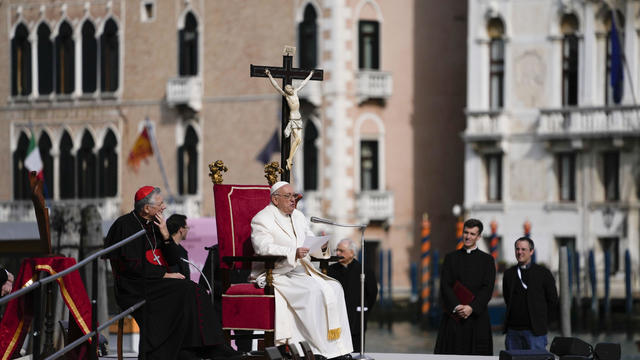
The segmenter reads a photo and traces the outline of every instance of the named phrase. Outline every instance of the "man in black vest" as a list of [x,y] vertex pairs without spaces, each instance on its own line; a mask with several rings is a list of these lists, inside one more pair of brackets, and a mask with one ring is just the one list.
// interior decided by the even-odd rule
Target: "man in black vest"
[[530,261],[534,251],[534,242],[528,237],[522,237],[515,241],[515,253],[518,264],[505,271],[503,278],[503,295],[507,307],[505,319],[505,329],[506,333],[505,344],[507,350],[530,349],[546,350],[547,340],[547,323],[557,315],[558,297],[553,274],[546,268]]

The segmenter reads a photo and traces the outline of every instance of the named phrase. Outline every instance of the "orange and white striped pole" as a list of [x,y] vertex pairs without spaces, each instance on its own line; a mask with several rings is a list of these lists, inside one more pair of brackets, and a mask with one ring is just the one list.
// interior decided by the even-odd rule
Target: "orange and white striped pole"
[[[523,223],[524,236],[530,238],[531,238],[531,231],[532,225],[530,221],[529,220],[525,220],[524,225]],[[534,250],[531,260],[532,263],[536,263],[536,253]]]
[[492,256],[496,262],[496,267],[497,265],[498,250],[499,240],[497,233],[497,223],[494,219],[490,224],[491,231],[490,246],[490,252]]
[[431,224],[428,218],[428,214],[423,214],[421,237],[422,237],[421,250],[421,280],[422,288],[421,295],[422,305],[421,312],[424,317],[429,313],[431,304],[430,303],[431,287],[430,289],[431,273],[431,239],[430,241]]
[[457,241],[456,250],[458,250],[462,248],[464,244],[463,243],[463,228],[464,224],[462,215],[457,218],[456,229],[456,237]]

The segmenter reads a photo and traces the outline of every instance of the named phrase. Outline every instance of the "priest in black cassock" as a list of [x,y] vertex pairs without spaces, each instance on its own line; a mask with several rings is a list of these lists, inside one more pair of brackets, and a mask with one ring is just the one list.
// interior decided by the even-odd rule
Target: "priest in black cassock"
[[219,320],[209,304],[209,296],[195,283],[191,281],[178,272],[172,272],[168,270],[178,264],[176,245],[170,238],[162,213],[166,207],[158,187],[145,186],[136,191],[134,210],[118,218],[111,227],[105,240],[105,247],[112,245],[143,229],[146,234],[109,254],[115,278],[115,294],[118,305],[124,310],[145,299],[146,303],[132,314],[141,329],[139,359],[191,359],[208,358],[217,359],[240,358],[239,354],[224,344]]
[[[444,312],[439,330],[434,352],[436,354],[479,355],[493,355],[492,337],[490,321],[487,306],[493,292],[496,270],[494,260],[492,256],[478,249],[476,242],[480,239],[483,227],[482,223],[476,219],[469,219],[463,225],[463,246],[460,250],[447,254],[443,263],[440,281],[440,287],[442,308]],[[465,288],[474,295],[465,297]],[[458,281],[462,286],[455,286]],[[462,296],[462,302],[458,296]]]
[[171,255],[178,256],[178,261],[175,267],[169,269],[170,272],[180,272],[186,279],[190,279],[190,271],[189,264],[181,259],[185,259],[188,260],[188,252],[180,243],[185,240],[189,230],[189,228],[186,222],[186,216],[182,214],[172,214],[166,221],[166,225],[171,238],[176,245],[174,248],[176,253]]

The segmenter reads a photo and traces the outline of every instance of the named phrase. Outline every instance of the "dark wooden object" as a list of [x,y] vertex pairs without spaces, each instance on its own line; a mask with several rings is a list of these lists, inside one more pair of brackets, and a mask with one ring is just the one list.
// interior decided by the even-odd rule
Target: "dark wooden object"
[[[283,55],[283,67],[278,67],[272,66],[250,65],[250,77],[268,77],[265,73],[265,69],[269,69],[271,75],[274,79],[278,78],[283,80],[282,89],[287,85],[291,85],[293,79],[304,80],[309,74],[312,69],[293,68],[293,57],[290,55]],[[283,95],[282,99],[281,112],[281,164],[285,164],[290,150],[290,140],[284,136],[284,131],[289,120],[290,109]],[[310,80],[323,81],[323,69],[313,69],[314,73]],[[281,181],[290,181],[290,171],[283,165],[283,172],[281,176]]]

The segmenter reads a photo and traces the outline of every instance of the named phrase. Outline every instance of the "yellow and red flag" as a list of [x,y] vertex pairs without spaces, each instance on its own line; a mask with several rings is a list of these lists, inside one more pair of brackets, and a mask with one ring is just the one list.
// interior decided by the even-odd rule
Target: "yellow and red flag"
[[153,149],[147,127],[145,126],[140,134],[136,140],[129,154],[127,163],[134,171],[138,170],[140,162],[153,154]]

